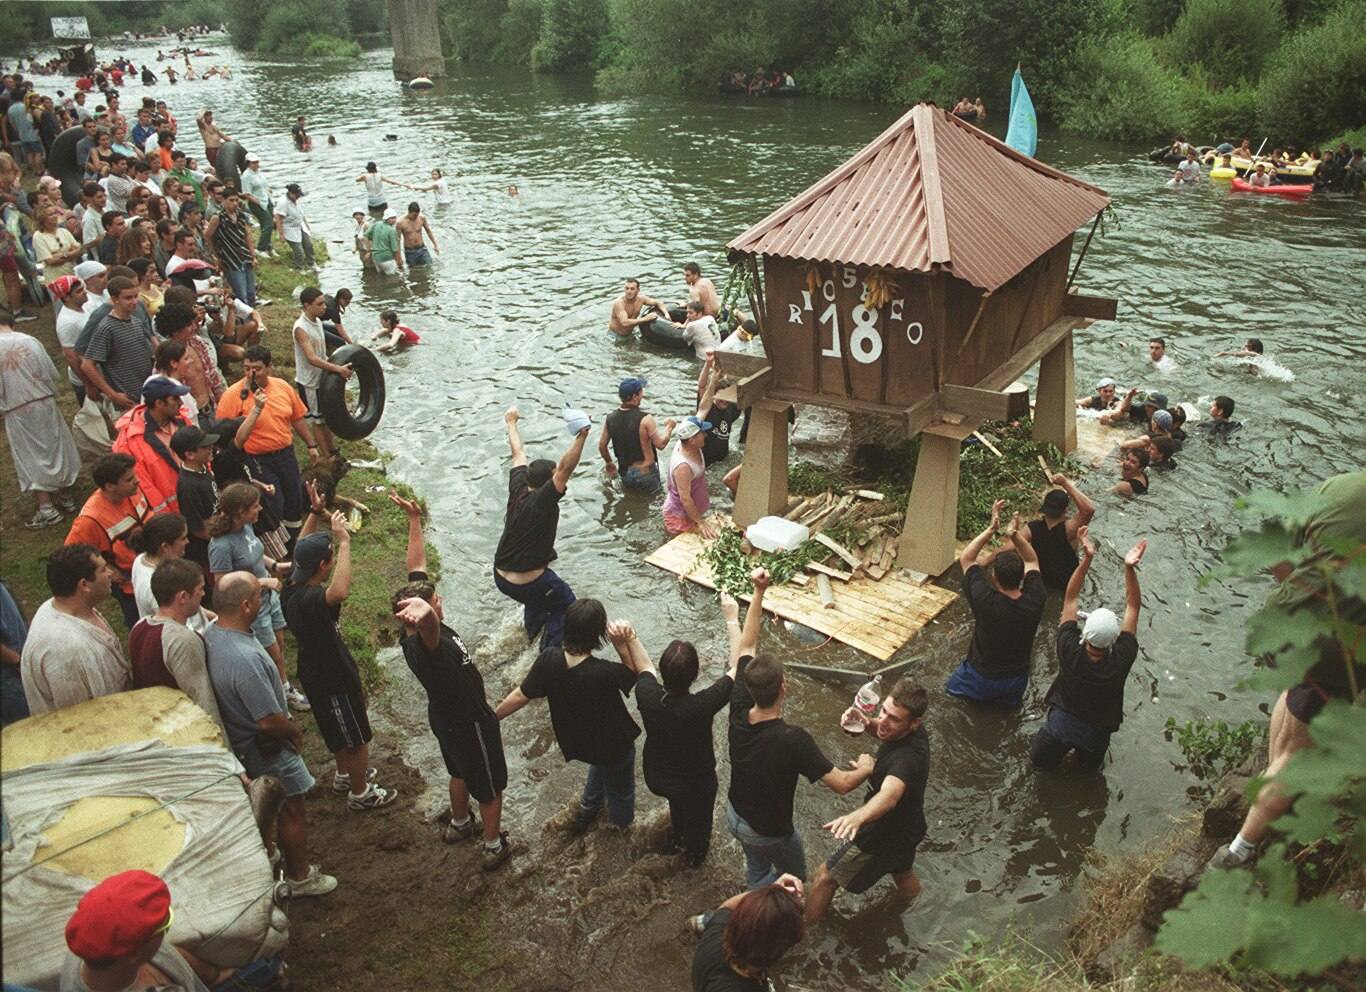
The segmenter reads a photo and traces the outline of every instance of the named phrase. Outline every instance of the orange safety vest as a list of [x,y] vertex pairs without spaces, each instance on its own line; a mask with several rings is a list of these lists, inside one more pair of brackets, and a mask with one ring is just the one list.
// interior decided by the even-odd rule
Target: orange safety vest
[[132,593],[131,567],[137,554],[127,545],[127,539],[133,530],[142,526],[151,515],[147,500],[140,492],[118,503],[111,503],[104,495],[102,490],[96,490],[87,500],[73,523],[65,544],[88,543],[101,552],[120,573],[120,585],[125,592]]
[[[177,486],[179,477],[180,466],[168,461],[147,442],[145,432],[147,417],[145,404],[138,404],[122,416],[116,424],[117,435],[112,445],[112,452],[130,455],[135,461],[135,470],[142,492],[148,500],[152,513],[178,512]],[[191,422],[182,409],[181,422],[187,426]],[[165,450],[170,453],[168,443]]]

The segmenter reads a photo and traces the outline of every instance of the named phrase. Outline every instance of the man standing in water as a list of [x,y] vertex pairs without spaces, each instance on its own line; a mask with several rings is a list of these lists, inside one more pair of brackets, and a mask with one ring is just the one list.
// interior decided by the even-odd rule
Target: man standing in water
[[400,252],[400,241],[396,228],[397,212],[391,208],[385,211],[382,221],[370,225],[368,234],[371,248],[371,258],[377,271],[386,275],[400,274],[404,267],[404,256]]
[[425,216],[421,215],[421,208],[419,202],[413,201],[408,204],[406,215],[397,221],[395,227],[402,237],[404,260],[409,269],[430,265],[432,261],[431,255],[424,242],[424,234],[431,239],[432,247],[439,254],[440,250],[433,232]]
[[517,426],[520,414],[514,405],[504,415],[512,458],[505,526],[494,558],[494,580],[498,591],[524,605],[524,625],[529,639],[541,633],[540,651],[559,646],[563,640],[565,611],[575,599],[572,589],[548,566],[558,556],[554,547],[559,517],[559,503],[567,488],[568,480],[579,463],[590,428],[583,425],[558,463],[546,459],[528,460]]
[[1048,712],[1045,725],[1034,736],[1029,757],[1037,770],[1057,770],[1070,751],[1075,751],[1077,767],[1085,772],[1100,769],[1108,749],[1111,735],[1118,730],[1123,718],[1124,684],[1139,652],[1136,632],[1142,597],[1136,570],[1146,550],[1147,540],[1140,540],[1124,557],[1126,604],[1122,623],[1111,609],[1094,609],[1086,618],[1084,627],[1078,624],[1080,592],[1096,551],[1083,526],[1079,532],[1084,554],[1066,587],[1057,642],[1059,672],[1046,697]]
[[641,294],[639,280],[632,278],[626,280],[622,296],[613,303],[609,326],[610,332],[623,337],[632,335],[636,327],[659,318],[669,320],[665,306],[659,301]]
[[821,783],[839,795],[847,794],[865,781],[874,771],[873,756],[862,753],[849,769],[837,769],[808,732],[783,720],[783,709],[787,688],[782,662],[768,653],[756,656],[763,596],[771,578],[762,567],[751,574],[754,590],[743,630],[734,651],[738,658],[730,709],[728,740],[732,773],[725,812],[730,830],[744,849],[748,889],[762,888],[786,872],[806,880],[805,854],[801,835],[793,823],[793,802],[799,775]]
[[[1023,535],[1037,555],[1043,582],[1049,589],[1064,590],[1078,562],[1077,554],[1078,534],[1080,528],[1089,524],[1095,512],[1094,504],[1062,473],[1054,473],[1049,481],[1062,488],[1050,490],[1046,495],[1041,506],[1042,517],[1029,523]],[[1077,504],[1077,513],[1068,518],[1067,511],[1069,500]]]
[[[712,279],[701,277],[700,268],[695,262],[689,262],[684,264],[684,278],[689,288],[688,301],[698,301],[702,303],[704,315],[719,318],[721,309],[720,300]],[[685,307],[687,300],[678,305]]]
[[821,867],[808,891],[806,914],[809,924],[820,920],[828,910],[838,887],[857,895],[866,891],[884,876],[890,875],[900,894],[914,900],[922,886],[913,869],[917,847],[928,831],[923,806],[930,765],[930,742],[923,722],[928,703],[927,691],[904,678],[899,680],[882,703],[879,717],[866,723],[874,730],[880,742],[864,805],[823,825],[843,843]]
[[[609,477],[620,474],[623,489],[655,493],[661,486],[656,452],[667,446],[676,424],[673,418],[666,420],[664,432],[659,432],[654,417],[640,409],[647,380],[643,378],[627,378],[619,384],[620,407],[606,418],[598,444]],[[615,463],[608,451],[609,439],[617,458]]]

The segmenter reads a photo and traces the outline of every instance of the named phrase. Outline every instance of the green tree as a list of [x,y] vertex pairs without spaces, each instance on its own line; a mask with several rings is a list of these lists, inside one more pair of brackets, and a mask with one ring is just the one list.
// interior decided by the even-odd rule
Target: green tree
[[530,52],[532,68],[539,71],[562,71],[591,68],[595,59],[598,40],[608,32],[608,14],[606,0],[545,0],[541,17],[539,35]]
[[1193,65],[1203,68],[1214,88],[1219,89],[1237,80],[1258,78],[1264,64],[1281,43],[1285,19],[1280,0],[1188,0],[1185,9],[1166,38],[1167,53],[1172,65],[1179,68]]
[[1319,23],[1292,34],[1272,58],[1259,86],[1261,123],[1279,141],[1307,144],[1362,125],[1366,118],[1366,29],[1366,0],[1345,0]]

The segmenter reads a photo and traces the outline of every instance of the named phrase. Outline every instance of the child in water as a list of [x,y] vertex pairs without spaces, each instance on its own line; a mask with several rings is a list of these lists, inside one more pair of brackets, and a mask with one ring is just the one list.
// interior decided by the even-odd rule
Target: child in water
[[420,343],[420,337],[410,328],[399,323],[399,318],[397,312],[391,309],[382,312],[380,316],[382,327],[372,338],[372,342],[383,342],[377,344],[377,350],[383,353],[391,353],[403,347]]
[[453,202],[449,192],[449,188],[442,170],[438,168],[432,168],[431,173],[432,184],[424,186],[409,186],[413,191],[420,192],[435,191],[437,205],[448,205]]

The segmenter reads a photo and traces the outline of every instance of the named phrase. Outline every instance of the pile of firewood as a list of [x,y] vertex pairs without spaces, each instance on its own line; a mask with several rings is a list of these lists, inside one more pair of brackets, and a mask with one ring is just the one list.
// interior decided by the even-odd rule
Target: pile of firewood
[[[811,560],[805,567],[811,572],[842,582],[865,576],[875,581],[881,580],[893,568],[904,511],[880,492],[864,489],[853,489],[840,492],[829,490],[817,496],[791,499],[783,517],[809,527],[812,539],[830,551],[823,560]],[[828,535],[833,530],[858,535],[846,546]],[[795,580],[804,585],[804,575]]]

